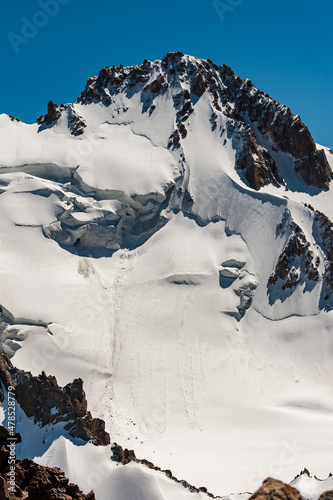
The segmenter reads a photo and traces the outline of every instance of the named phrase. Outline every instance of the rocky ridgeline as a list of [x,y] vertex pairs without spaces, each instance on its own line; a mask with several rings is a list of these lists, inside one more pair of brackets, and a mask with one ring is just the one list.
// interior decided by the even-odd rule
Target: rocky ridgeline
[[[172,473],[171,470],[166,469],[162,469],[151,462],[147,460],[137,458],[135,454],[134,450],[123,449],[122,447],[114,443],[111,449],[113,453],[112,460],[125,465],[133,461],[141,464],[150,469],[161,473],[165,475],[170,479],[186,488],[192,493],[203,493],[210,498],[224,498],[219,496],[216,496],[209,492],[206,487],[196,487],[190,484],[186,481],[177,479]],[[303,500],[303,498],[299,491],[295,488],[278,480],[271,478],[267,478],[263,483],[263,485],[247,500]],[[329,491],[322,494],[318,500],[333,500],[333,491]],[[310,478],[310,474],[306,468],[304,471],[294,479],[296,479],[302,475],[308,475]],[[315,476],[314,480],[318,480]]]
[[[100,103],[106,106],[113,106],[116,113],[126,113],[127,107],[116,102],[117,94],[124,93],[128,99],[136,93],[141,92],[142,111],[150,116],[156,108],[155,100],[157,96],[168,93],[168,98],[173,99],[175,111],[175,128],[169,139],[169,148],[178,148],[187,135],[186,123],[193,111],[198,100],[206,92],[210,93],[212,106],[212,132],[216,129],[219,115],[227,118],[227,133],[236,151],[236,166],[249,185],[257,190],[270,183],[276,186],[285,185],[272,152],[282,152],[292,156],[295,170],[307,184],[323,189],[328,189],[332,173],[323,150],[318,151],[310,133],[298,115],[293,115],[290,109],[276,102],[265,93],[258,90],[249,79],[242,80],[226,65],[218,66],[211,61],[186,56],[179,52],[168,53],[161,61],[152,62],[145,60],[143,64],[130,67],[117,66],[103,68],[97,76],[89,78],[78,102],[83,104]],[[59,107],[50,102],[48,108],[48,113],[38,119],[38,123],[42,126],[55,124],[69,105]],[[84,121],[68,108],[67,112],[71,134],[76,135],[84,133]],[[272,144],[270,150],[262,144]]]
[[65,114],[67,121],[67,125],[70,131],[73,136],[78,136],[83,134],[86,124],[82,117],[79,116],[74,109],[73,105],[69,104],[63,105],[63,104],[59,107],[50,100],[48,104],[48,109],[46,115],[42,115],[37,118],[37,122],[40,126],[39,131],[40,131],[57,123],[60,118]]
[[[29,459],[15,461],[15,488],[10,485],[10,468],[9,464],[10,452],[6,446],[0,446],[0,500],[95,500],[94,491],[84,495],[77,485],[70,483],[60,468],[42,466]],[[150,469],[163,473],[170,479],[180,484],[192,493],[202,493],[211,498],[224,498],[215,496],[204,487],[197,488],[191,485],[186,481],[175,478],[170,470],[164,470],[145,460],[136,458],[134,451],[125,449],[115,444],[112,448],[113,455],[111,459],[125,465],[132,461],[142,464]],[[302,496],[296,488],[272,478],[267,478],[259,489],[248,500],[303,500]],[[319,500],[333,500],[333,491],[327,491],[320,495]],[[309,472],[305,469],[301,474],[305,474],[309,476]]]
[[87,402],[81,379],[76,379],[71,383],[62,388],[58,384],[56,378],[52,376],[46,376],[45,372],[36,377],[29,372],[17,369],[12,364],[6,353],[0,353],[0,378],[5,387],[14,386],[16,400],[27,416],[34,419],[35,423],[42,426],[53,425],[62,422],[68,423],[64,427],[72,437],[86,441],[91,441],[98,445],[106,445],[110,443],[110,436],[105,430],[105,422],[98,418],[92,418],[91,414],[87,409]]
[[248,116],[261,135],[270,138],[278,150],[291,155],[294,159],[295,170],[307,184],[328,190],[332,173],[323,150],[318,151],[309,131],[298,115],[294,115],[289,108],[278,103],[269,97],[267,93],[258,90],[249,79],[243,80],[234,74],[229,67],[223,66],[221,71],[223,80],[230,92],[230,100],[234,105],[238,119],[243,116]]
[[15,486],[10,485],[10,465],[8,465],[10,452],[4,446],[0,450],[0,500],[95,500],[95,496],[93,492],[84,495],[77,485],[70,483],[61,469],[42,466],[29,459],[17,460],[15,464]]
[[198,488],[190,484],[186,481],[177,479],[172,473],[171,470],[166,469],[162,469],[151,462],[145,459],[140,459],[136,457],[134,450],[123,449],[119,444],[113,443],[111,450],[113,454],[111,458],[114,461],[125,465],[133,461],[141,464],[148,468],[162,473],[175,482],[181,484],[184,488],[188,488],[190,492],[197,493],[206,493],[207,496],[211,498],[220,498],[213,495],[213,494],[207,491],[207,488],[203,487]]

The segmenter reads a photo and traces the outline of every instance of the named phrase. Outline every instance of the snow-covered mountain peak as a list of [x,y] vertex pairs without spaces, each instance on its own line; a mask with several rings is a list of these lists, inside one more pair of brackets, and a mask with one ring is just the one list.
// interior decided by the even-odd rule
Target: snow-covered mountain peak
[[[294,189],[293,177],[298,178],[298,190],[307,189],[302,184],[328,189],[332,173],[324,151],[317,149],[309,131],[298,115],[293,115],[290,109],[278,103],[256,88],[249,79],[242,80],[226,65],[218,66],[211,61],[200,59],[177,52],[166,54],[163,59],[152,62],[145,60],[142,64],[129,67],[117,66],[103,68],[98,75],[88,79],[86,87],[76,104],[58,107],[50,102],[47,115],[38,119],[42,131],[45,126],[53,125],[59,121],[61,116],[66,115],[68,128],[73,136],[87,133],[99,123],[116,123],[131,124],[155,143],[171,148],[180,148],[193,127],[193,122],[199,120],[212,129],[211,137],[223,147],[229,142],[236,155],[236,168],[244,183],[257,190],[266,185],[285,186]],[[93,113],[82,108],[90,104],[103,106],[103,111]],[[153,130],[143,125],[148,119],[153,125]],[[156,131],[156,124],[161,125],[162,119],[164,123],[163,130]]]
[[[53,387],[57,405],[49,403],[43,419],[49,423],[41,430],[21,411],[18,429],[23,436],[19,457],[39,455],[38,461],[60,466],[87,493],[94,487],[97,500],[135,498],[130,484],[138,485],[141,497],[152,500],[206,497],[206,488],[216,494],[254,490],[268,474],[288,481],[305,466],[322,478],[330,472],[331,454],[328,448],[332,426],[333,202],[330,186],[333,157],[329,149],[316,145],[299,116],[223,66],[175,52],[160,60],[129,67],[107,67],[90,79],[77,102],[57,105],[49,101],[46,115],[39,117],[36,124],[28,125],[6,115],[0,115],[0,278],[0,338],[2,349],[11,359],[8,370],[27,380],[21,389],[23,409],[26,387]],[[116,450],[127,459],[125,467],[110,460],[112,449],[75,441],[62,411],[56,412],[58,401],[68,391],[85,397],[92,420],[85,418],[85,439],[96,424],[121,446]],[[99,479],[93,486],[88,480],[91,467]],[[129,458],[139,457],[138,463],[127,463]]]

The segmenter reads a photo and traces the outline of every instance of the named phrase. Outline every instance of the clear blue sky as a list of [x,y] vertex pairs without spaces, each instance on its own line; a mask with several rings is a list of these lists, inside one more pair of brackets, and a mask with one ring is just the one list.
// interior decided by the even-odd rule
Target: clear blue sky
[[[1,29],[0,55],[1,73],[0,111],[17,116],[27,122],[34,122],[37,116],[45,112],[48,100],[52,98],[57,104],[75,101],[84,87],[87,78],[95,74],[106,65],[121,64],[125,65],[140,64],[145,58],[153,60],[160,58],[169,51],[178,51],[204,58],[209,58],[218,64],[227,63],[240,77],[250,77],[256,86],[301,115],[317,142],[333,147],[332,125],[333,109],[333,79],[332,46],[333,0],[230,0],[220,1],[220,17],[211,1],[185,0],[162,2],[148,0],[124,1],[49,0],[53,6],[53,14],[41,14],[43,0],[16,0],[1,3],[0,25]],[[223,14],[223,4],[227,4],[228,10]],[[34,25],[28,27],[26,19]]]

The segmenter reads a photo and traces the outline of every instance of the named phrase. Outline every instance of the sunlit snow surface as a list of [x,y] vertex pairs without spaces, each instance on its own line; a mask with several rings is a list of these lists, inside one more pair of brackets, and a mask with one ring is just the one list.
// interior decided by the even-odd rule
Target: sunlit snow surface
[[[225,145],[209,128],[210,112],[209,97],[202,97],[188,121],[189,136],[183,141],[186,172],[166,147],[173,125],[169,101],[161,99],[151,120],[143,119],[134,101],[125,116],[111,117],[102,105],[74,106],[89,126],[81,138],[72,137],[64,124],[37,133],[38,126],[13,122],[3,114],[0,118],[0,303],[18,320],[38,323],[34,326],[20,326],[3,342],[15,365],[36,375],[42,371],[55,376],[61,386],[81,376],[92,415],[104,419],[112,441],[135,450],[136,454],[198,487],[204,486],[216,495],[254,491],[268,475],[290,482],[305,467],[322,479],[332,472],[333,418],[333,313],[319,310],[320,283],[311,292],[298,289],[290,296],[269,306],[266,284],[285,242],[276,237],[276,228],[287,207],[313,246],[309,213],[303,203],[309,203],[332,218],[332,192],[312,194],[299,179],[299,189],[287,191],[267,186],[258,193],[245,186],[234,168],[235,154],[229,142]],[[165,208],[163,214],[168,222],[142,244],[131,250],[124,248],[102,258],[76,255],[44,236],[42,229],[66,214],[77,194],[59,195],[66,179],[75,177],[86,188],[89,210],[75,213],[77,220],[95,219],[102,209],[111,212],[132,195],[161,195],[182,176],[187,176],[195,217]],[[97,500],[206,498],[204,494],[194,494],[160,474],[133,463],[122,467],[110,461],[110,447],[98,448],[90,444],[80,445],[54,433],[48,449],[25,446],[23,454],[46,464],[61,467],[85,492],[94,489]],[[238,290],[246,284],[256,287],[253,305],[239,322],[235,316],[240,302]],[[307,498],[317,498],[322,484],[303,478],[295,485],[307,492]]]

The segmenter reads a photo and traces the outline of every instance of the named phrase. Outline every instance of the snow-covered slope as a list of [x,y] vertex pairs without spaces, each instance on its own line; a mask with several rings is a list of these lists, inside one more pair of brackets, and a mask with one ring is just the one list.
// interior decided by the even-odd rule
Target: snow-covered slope
[[[255,490],[269,474],[288,482],[305,467],[321,478],[332,472],[333,366],[333,254],[331,174],[332,154],[328,149],[316,146],[300,118],[256,89],[249,80],[240,80],[229,68],[173,52],[160,61],[130,68],[106,68],[90,80],[78,103],[57,107],[50,101],[47,114],[30,126],[4,115],[0,115],[0,301],[5,319],[1,325],[2,349],[10,355],[15,366],[34,374],[55,375],[61,387],[81,377],[91,413],[104,420],[112,441],[135,450],[136,456],[147,460],[198,487],[204,486],[216,496]],[[110,460],[110,447],[80,446],[55,429],[43,445],[25,446],[28,423],[17,423],[24,438],[19,453],[60,468],[84,491],[95,490],[97,500],[133,500],[133,484],[143,492],[137,498],[154,499],[206,498],[205,492],[195,493],[140,463],[117,465]],[[39,431],[41,444],[46,432]]]

